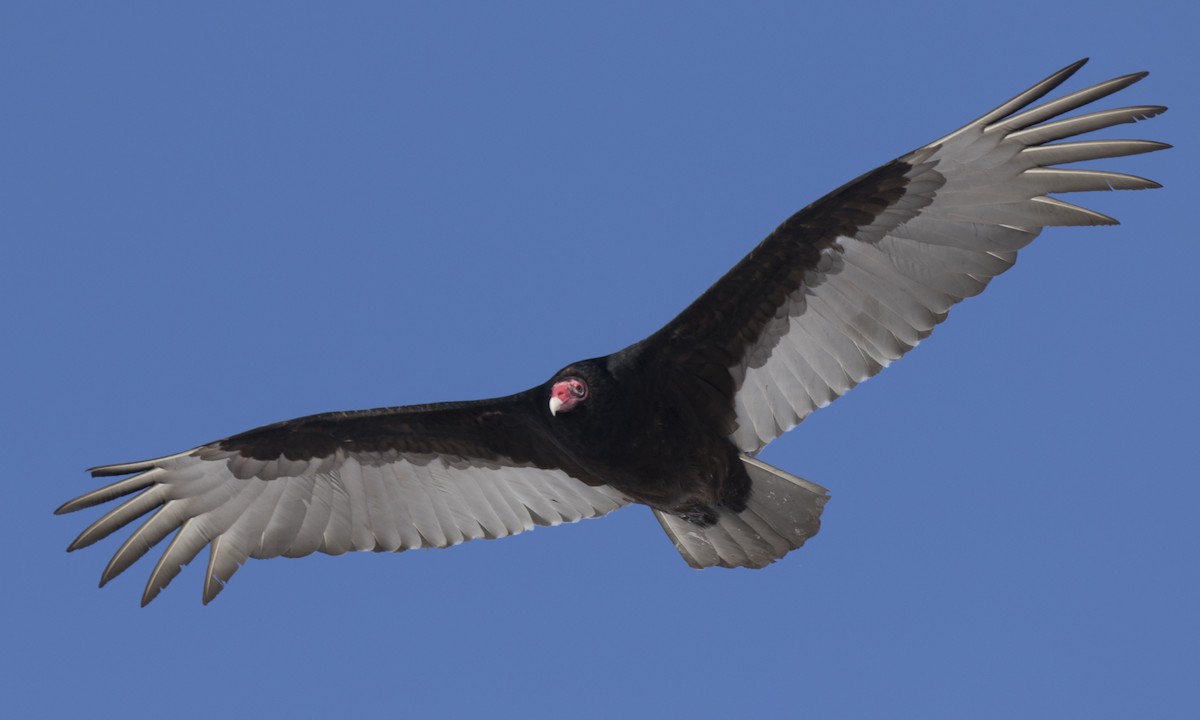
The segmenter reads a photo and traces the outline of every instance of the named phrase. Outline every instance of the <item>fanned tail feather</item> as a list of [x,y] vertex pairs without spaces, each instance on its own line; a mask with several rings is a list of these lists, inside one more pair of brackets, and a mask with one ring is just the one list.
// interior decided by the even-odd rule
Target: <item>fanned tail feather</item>
[[827,489],[747,456],[742,456],[745,468],[753,483],[746,509],[740,513],[722,510],[715,525],[704,527],[655,509],[655,515],[685,561],[695,569],[715,566],[761,568],[781,558],[789,552],[800,547],[819,530],[822,509],[829,497]]

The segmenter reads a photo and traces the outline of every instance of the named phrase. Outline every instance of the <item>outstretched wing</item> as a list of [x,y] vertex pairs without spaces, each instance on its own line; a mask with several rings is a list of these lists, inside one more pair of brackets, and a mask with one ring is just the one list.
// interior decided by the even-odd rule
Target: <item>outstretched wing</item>
[[260,428],[175,455],[147,461],[93,468],[92,476],[133,475],[64,504],[56,513],[71,512],[131,495],[81,533],[68,550],[89,546],[152,511],[152,515],[125,540],[102,574],[101,586],[117,576],[173,532],[174,536],[151,573],[141,603],[148,604],[206,545],[210,550],[202,601],[209,603],[247,558],[297,557],[319,552],[337,555],[351,550],[398,551],[422,547],[448,547],[471,539],[504,537],[542,526],[601,516],[627,503],[625,496],[578,468],[545,439],[547,430],[536,408],[538,396],[532,391],[501,399],[315,415]]
[[859,177],[792,216],[673,321],[637,347],[642,357],[670,358],[671,367],[688,371],[705,404],[724,403],[731,440],[744,452],[754,452],[907,352],[944,320],[953,304],[981,292],[991,279],[1014,265],[1018,250],[1032,241],[1045,226],[1116,224],[1113,218],[1049,197],[1053,193],[1159,187],[1152,181],[1120,173],[1049,166],[1149,152],[1169,147],[1161,143],[1137,140],[1054,141],[1157,115],[1166,109],[1158,106],[1126,107],[1051,120],[1134,84],[1145,72],[1116,78],[1025,110],[1077,71],[1083,60],[1058,72],[960,130]]

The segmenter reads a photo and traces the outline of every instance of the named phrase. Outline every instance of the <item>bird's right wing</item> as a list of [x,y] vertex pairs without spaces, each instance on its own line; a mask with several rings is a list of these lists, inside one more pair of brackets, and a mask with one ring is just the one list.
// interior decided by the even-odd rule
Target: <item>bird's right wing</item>
[[132,495],[84,530],[68,549],[87,547],[148,513],[154,513],[122,543],[102,575],[101,586],[122,572],[169,535],[175,534],[150,574],[141,603],[149,603],[205,546],[210,549],[202,600],[209,603],[247,558],[297,557],[319,552],[336,555],[354,550],[397,551],[423,547],[447,547],[472,539],[505,537],[531,529],[605,515],[629,501],[621,494],[576,467],[543,438],[536,412],[538,395],[531,392],[502,399],[317,415],[267,426],[171,456],[139,462],[93,468],[93,476],[133,475],[63,504],[56,513],[72,512]]
[[796,213],[675,319],[635,348],[643,359],[686,371],[696,379],[687,395],[708,411],[724,406],[730,439],[744,452],[755,453],[772,440],[906,353],[941,322],[955,303],[981,292],[991,279],[1014,265],[1018,250],[1032,241],[1044,226],[1114,224],[1116,220],[1049,196],[1056,193],[1158,187],[1154,182],[1126,174],[1050,166],[1143,153],[1169,146],[1142,140],[1056,141],[1157,115],[1166,109],[1158,106],[1125,107],[1054,119],[1127,87],[1145,76],[1145,72],[1116,78],[1029,108],[1080,68],[1082,60],[1058,72],[956,132],[867,173]]

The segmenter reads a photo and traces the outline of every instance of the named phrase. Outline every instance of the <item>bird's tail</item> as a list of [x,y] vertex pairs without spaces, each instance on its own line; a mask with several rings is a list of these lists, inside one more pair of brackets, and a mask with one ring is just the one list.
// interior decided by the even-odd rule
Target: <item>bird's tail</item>
[[827,489],[747,456],[741,459],[753,484],[746,509],[739,513],[721,509],[716,523],[707,528],[655,509],[655,515],[681,555],[692,567],[703,568],[712,566],[762,568],[803,545],[806,540],[819,532],[821,511],[829,497]]

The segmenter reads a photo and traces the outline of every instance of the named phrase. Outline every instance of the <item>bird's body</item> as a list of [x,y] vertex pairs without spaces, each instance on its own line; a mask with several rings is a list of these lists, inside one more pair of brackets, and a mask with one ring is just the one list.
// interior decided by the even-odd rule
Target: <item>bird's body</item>
[[[555,425],[555,442],[583,468],[634,501],[671,514],[714,520],[718,507],[726,507],[739,511],[744,507],[748,481],[737,450],[729,440],[719,414],[697,412],[689,403],[690,390],[684,370],[643,361],[636,345],[628,351],[605,358],[574,364],[554,375],[586,377],[597,401],[589,401]],[[622,453],[612,453],[611,448],[623,448]]]
[[148,602],[205,547],[210,548],[203,600],[211,601],[246,558],[439,547],[602,515],[631,502],[649,505],[689,565],[763,567],[803,544],[819,527],[826,490],[754,458],[765,445],[911,349],[945,318],[952,304],[981,292],[991,279],[1008,269],[1044,226],[1113,224],[1113,219],[1048,196],[1053,193],[1157,187],[1154,182],[1119,173],[1051,166],[1154,151],[1168,146],[1141,140],[1054,141],[1153,116],[1165,108],[1134,106],[1053,119],[1132,85],[1145,74],[1123,76],[1030,108],[1082,66],[1082,61],[1056,73],[973,123],[859,177],[796,213],[660,331],[612,355],[572,364],[529,390],[502,398],[317,415],[265,426],[164,458],[92,469],[93,476],[129,476],[64,504],[57,512],[70,512],[132,495],[86,529],[68,549],[88,546],[149,513],[154,513],[125,540],[102,575],[102,586],[170,535],[172,539],[151,573],[142,601]]

